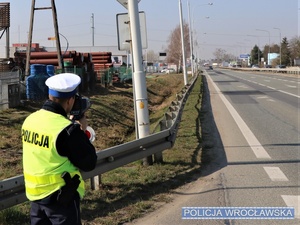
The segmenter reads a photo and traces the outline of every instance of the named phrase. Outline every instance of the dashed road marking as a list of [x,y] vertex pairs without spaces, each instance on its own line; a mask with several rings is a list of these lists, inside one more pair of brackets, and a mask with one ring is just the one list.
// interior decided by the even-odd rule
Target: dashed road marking
[[295,211],[295,218],[296,218],[300,219],[300,196],[294,195],[281,195],[281,196],[288,207],[294,207]]
[[288,179],[285,175],[281,170],[279,167],[263,167],[266,172],[272,181],[288,181]]
[[[263,84],[258,82],[253,81],[248,79],[243,79],[245,78],[238,77],[239,79],[244,80],[248,82],[256,84],[261,86],[264,87],[271,88],[269,89],[275,90],[282,93],[292,96],[299,98],[300,98],[300,96],[295,94],[290,93],[279,89],[277,89],[273,87],[266,85]],[[296,81],[290,81],[288,82],[293,82],[293,83]],[[292,89],[292,87],[294,88],[295,86],[291,86]],[[285,81],[289,81],[287,80],[282,80]],[[287,86],[289,85],[284,84]],[[295,82],[298,83],[300,82]],[[265,81],[267,81],[266,79]],[[296,87],[297,89],[297,86]]]
[[296,87],[298,86],[290,85],[285,84],[285,86],[292,88],[298,88]]

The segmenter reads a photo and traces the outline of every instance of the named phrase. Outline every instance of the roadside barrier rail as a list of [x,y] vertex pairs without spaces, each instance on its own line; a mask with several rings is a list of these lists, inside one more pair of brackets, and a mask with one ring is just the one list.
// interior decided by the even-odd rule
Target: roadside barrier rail
[[[114,169],[163,151],[164,150],[172,148],[175,142],[178,129],[182,114],[183,109],[189,95],[198,77],[194,76],[189,84],[184,87],[177,95],[177,99],[173,101],[167,112],[165,113],[164,118],[161,122],[165,124],[166,129],[143,138],[99,151],[97,151],[97,164],[95,170],[88,172],[82,172],[83,179],[89,179]],[[0,210],[2,210],[27,201],[25,193],[24,175],[20,175],[0,181]]]

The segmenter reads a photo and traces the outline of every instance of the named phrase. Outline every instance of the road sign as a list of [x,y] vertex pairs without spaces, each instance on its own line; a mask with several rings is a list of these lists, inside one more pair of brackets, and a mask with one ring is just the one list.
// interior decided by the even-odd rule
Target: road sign
[[[130,32],[129,17],[128,13],[119,13],[121,14],[117,14],[117,25],[118,45],[118,49],[121,51],[130,50],[130,45],[131,37]],[[139,12],[140,26],[141,40],[142,48],[144,49],[148,49],[147,38],[146,23],[146,19],[145,12],[141,11],[143,12]]]
[[250,57],[250,55],[248,54],[241,54],[239,58],[242,59],[246,59]]

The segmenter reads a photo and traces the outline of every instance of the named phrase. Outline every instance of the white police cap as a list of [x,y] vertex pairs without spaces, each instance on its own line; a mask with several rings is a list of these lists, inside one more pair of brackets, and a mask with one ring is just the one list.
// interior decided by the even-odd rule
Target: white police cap
[[74,96],[77,92],[77,88],[81,81],[81,79],[78,75],[71,73],[62,73],[50,77],[46,80],[45,84],[48,86],[49,90],[49,95],[60,98],[68,98]]

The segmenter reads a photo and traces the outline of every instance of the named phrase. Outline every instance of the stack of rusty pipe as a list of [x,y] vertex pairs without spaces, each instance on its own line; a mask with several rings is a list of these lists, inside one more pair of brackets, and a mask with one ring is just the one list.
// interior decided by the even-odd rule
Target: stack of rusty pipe
[[[76,51],[67,51],[62,53],[64,64],[70,64],[74,67],[78,68],[82,68],[84,72],[82,79],[87,80],[90,86],[95,84],[97,81],[100,82],[103,75],[108,69],[113,67],[111,56],[112,56],[112,52],[98,52],[84,53],[80,53]],[[55,66],[55,70],[60,69],[58,66],[58,55],[56,51],[54,52],[31,52],[30,59],[30,64],[40,64],[51,65]],[[26,52],[15,52],[14,57],[15,55],[14,61],[25,66],[26,62]]]
[[94,71],[96,72],[97,80],[101,80],[101,79],[104,74],[106,70],[113,67],[112,60],[111,58],[112,54],[111,52],[90,52],[91,56],[94,67]]
[[[58,66],[58,56],[57,52],[31,52],[30,57],[30,64],[44,64],[49,65]],[[69,62],[73,64],[74,65],[78,65],[82,64],[83,60],[83,57],[81,53],[77,53],[76,51],[66,51],[66,52],[62,54],[63,60],[65,62]],[[23,58],[25,61],[26,59],[26,52],[17,52],[13,55],[15,55],[15,58]]]

